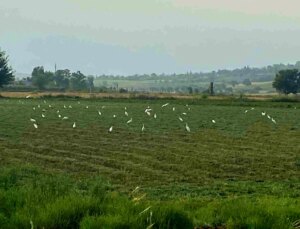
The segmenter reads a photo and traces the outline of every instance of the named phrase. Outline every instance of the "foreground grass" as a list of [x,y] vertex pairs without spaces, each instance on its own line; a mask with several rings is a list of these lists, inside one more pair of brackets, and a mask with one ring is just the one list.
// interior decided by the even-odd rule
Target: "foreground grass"
[[0,228],[130,228],[189,228],[206,226],[224,228],[293,228],[293,224],[300,218],[300,200],[292,198],[275,198],[267,195],[250,198],[244,196],[227,198],[217,198],[213,199],[207,198],[192,198],[169,201],[149,200],[140,189],[136,189],[126,196],[116,192],[108,182],[98,177],[81,180],[74,179],[64,174],[51,175],[32,167],[24,167],[20,168],[8,167],[0,169]]
[[[153,224],[152,228],[190,228],[204,226],[234,228],[292,228],[292,223],[299,219],[300,177],[300,114],[299,104],[295,102],[275,102],[221,101],[190,100],[188,107],[185,100],[97,100],[45,99],[0,99],[0,228],[29,228],[31,223],[35,228],[146,228]],[[261,116],[263,111],[276,120],[276,125],[266,116]],[[153,109],[149,117],[144,111],[148,105]],[[34,128],[30,118],[37,119],[38,129]],[[185,130],[185,122],[192,128],[190,133]],[[138,192],[131,193],[137,186],[141,187]],[[113,132],[108,132],[109,126],[114,126]],[[126,123],[132,116],[133,121],[130,125]],[[161,109],[163,103],[171,103],[166,107]],[[123,114],[126,106],[129,117]],[[141,131],[142,124],[145,124],[145,132]],[[179,122],[178,115],[183,118],[184,122]],[[73,122],[77,124],[76,128],[72,128]],[[157,119],[152,118],[155,111]],[[62,117],[58,117],[58,109]],[[62,120],[66,116],[70,119]]]

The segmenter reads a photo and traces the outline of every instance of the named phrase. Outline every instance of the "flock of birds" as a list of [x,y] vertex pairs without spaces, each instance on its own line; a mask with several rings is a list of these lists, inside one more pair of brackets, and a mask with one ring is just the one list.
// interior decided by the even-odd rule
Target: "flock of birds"
[[[62,120],[67,120],[70,118],[67,116],[62,116],[60,110],[57,110],[56,113],[57,113],[57,117]],[[148,106],[144,111],[145,115],[152,116],[153,109]],[[33,124],[34,129],[38,129],[37,119],[31,118],[30,117],[30,120]],[[42,118],[46,118],[46,109],[42,109],[43,114],[42,112],[41,116]],[[191,130],[188,124],[189,123],[185,123],[185,128],[187,132],[190,132]],[[127,112],[127,107],[124,107],[124,115],[128,117],[129,115],[128,110]],[[70,104],[69,106],[63,105],[64,110],[65,109],[72,109],[72,107]],[[41,108],[41,104],[38,104],[37,107],[33,107],[34,111]],[[133,122],[133,118],[132,117],[125,123],[129,124]],[[166,103],[161,106],[162,109],[170,105],[169,103]],[[184,122],[184,119],[180,116],[177,117],[180,122]],[[114,127],[110,126],[108,130],[108,132],[112,132]],[[157,120],[157,114],[153,112],[153,118]],[[145,130],[145,126],[143,123],[142,126],[141,131],[144,132]],[[187,110],[190,111],[191,109],[188,104],[186,104]],[[98,109],[98,114],[100,117],[103,113],[99,110]],[[78,127],[77,126],[75,121],[72,126],[74,128]],[[187,112],[182,112],[182,115],[187,115]],[[50,109],[53,108],[50,104],[48,106]],[[176,109],[174,106],[172,109],[174,112]],[[212,119],[212,123],[216,123],[216,121]],[[89,109],[89,106],[86,106],[85,109]],[[105,106],[102,106],[101,109],[105,109]],[[114,113],[113,118],[117,117]],[[45,99],[44,101],[45,105],[47,103]],[[80,102],[77,103],[80,104]],[[30,97],[25,97],[28,98]]]
[[[148,116],[152,117],[157,120],[157,113],[155,113],[153,109],[149,106],[147,106],[147,107],[144,111],[144,113]],[[184,122],[184,121],[183,117],[186,116],[191,109],[187,103],[186,105],[187,111],[181,113],[178,117],[179,122]],[[261,112],[261,115],[266,117],[270,120],[275,124],[277,124],[276,120],[264,111],[265,112]],[[57,113],[57,117],[61,120],[67,120],[70,118],[67,116],[62,116],[60,110],[57,110],[56,113]],[[37,120],[33,118],[30,118],[30,120],[33,124],[33,126],[36,130],[39,127],[37,123]],[[42,118],[46,118],[46,111],[48,111],[44,108],[43,107],[41,116]],[[189,126],[187,122],[185,124],[185,129],[187,132],[191,132],[191,128]],[[124,107],[124,115],[129,118],[129,114],[127,110],[127,107]],[[170,106],[170,103],[166,103],[162,105],[161,104],[161,109],[163,109],[168,106]],[[53,108],[54,109],[51,104],[47,105],[47,101],[45,100],[44,99],[44,104],[51,109]],[[246,114],[256,109],[252,107],[251,109],[243,111]],[[69,106],[63,105],[63,109],[72,109],[72,107],[70,104]],[[39,104],[38,103],[37,107],[33,107],[33,110],[41,109],[41,105]],[[110,126],[108,130],[109,133],[113,132],[114,126]],[[129,124],[133,122],[133,118],[132,117],[125,123]],[[142,132],[146,131],[145,130],[145,126],[143,122],[141,129]],[[76,128],[77,127],[76,122],[73,122],[72,127],[72,128]],[[103,113],[99,110],[98,109],[98,114],[100,117]],[[211,122],[216,125],[216,120],[212,119]],[[172,107],[172,111],[176,111],[176,107]],[[85,106],[85,109],[89,109],[89,106]],[[106,106],[102,106],[101,109],[103,110]],[[113,118],[117,117],[114,113]],[[80,104],[79,100],[77,104]]]

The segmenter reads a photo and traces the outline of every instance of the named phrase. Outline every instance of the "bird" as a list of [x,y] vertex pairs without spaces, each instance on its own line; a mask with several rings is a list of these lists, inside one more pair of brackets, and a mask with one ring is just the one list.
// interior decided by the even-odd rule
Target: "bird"
[[98,111],[98,114],[101,116],[102,115],[101,111]]
[[43,117],[41,118],[45,118],[45,115],[44,114],[40,115]]
[[217,122],[215,120],[211,120],[213,121],[211,122],[215,124]]
[[66,109],[67,108],[64,104],[64,109]]
[[113,117],[114,118],[118,117],[114,114]]
[[165,103],[167,104],[164,104],[160,107],[165,107],[169,105],[169,103]]
[[62,120],[66,120],[70,119],[66,116],[62,118]]
[[186,123],[185,127],[187,132],[190,132],[190,128],[187,123]]
[[34,128],[36,128],[37,130],[38,126],[36,123],[35,123],[33,124]]
[[106,107],[104,106],[100,107],[103,109]]
[[182,122],[183,122],[183,120],[179,115],[178,119]]
[[61,115],[59,113],[58,117],[61,118]]
[[125,116],[128,116],[128,113],[125,109]]
[[29,120],[32,122],[36,122],[36,120],[32,118]]
[[267,117],[268,119],[272,119],[271,118],[268,114]]
[[109,129],[109,132],[112,132],[113,128],[113,127],[112,125]]
[[146,113],[149,117],[151,114],[148,110]]
[[275,124],[276,124],[275,118],[274,120],[272,117],[271,121]]
[[158,118],[157,117],[156,112],[154,115],[154,119]]
[[124,107],[125,112],[127,109],[127,107]]
[[172,110],[175,111],[175,107],[173,107]]
[[34,108],[33,106],[33,110],[36,110],[35,106]]
[[127,121],[127,125],[128,124],[132,122],[132,117],[131,119]]
[[181,114],[186,115],[188,114],[184,112]]
[[86,110],[87,109],[90,107],[86,106]]
[[251,110],[252,110],[256,109],[252,107]]
[[145,128],[144,123],[142,126],[142,130],[141,128],[142,132],[146,129]]
[[57,109],[57,113],[60,113],[59,109],[58,111]]
[[38,103],[38,108],[40,108],[40,105]]
[[263,117],[264,116],[266,115],[266,112],[263,112],[261,113]]
[[76,123],[74,122],[73,124],[73,128],[76,128]]
[[246,109],[244,113],[247,113],[249,111],[247,110]]
[[49,109],[50,108],[53,106],[49,105]]
[[31,95],[27,95],[26,98],[27,99],[31,97]]
[[69,106],[70,110],[72,107],[70,104]]

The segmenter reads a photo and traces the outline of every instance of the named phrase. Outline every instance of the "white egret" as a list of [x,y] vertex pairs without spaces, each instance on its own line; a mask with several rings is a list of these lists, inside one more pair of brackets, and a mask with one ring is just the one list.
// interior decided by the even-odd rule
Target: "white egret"
[[148,110],[146,113],[149,117],[151,114]]
[[86,106],[86,109],[90,108],[88,107],[90,106]]
[[186,115],[188,114],[184,112],[181,114]]
[[215,124],[217,122],[215,120],[211,120],[213,121],[211,122]]
[[30,121],[32,122],[36,122],[36,120],[31,118]]
[[64,104],[64,109],[66,109],[67,108]]
[[62,118],[62,120],[66,120],[70,119],[66,116]]
[[61,115],[59,113],[58,117],[61,118]]
[[57,109],[57,113],[60,113],[59,109],[58,111]]
[[98,111],[98,114],[101,116],[102,115],[101,111]]
[[114,114],[113,117],[114,118],[118,117]]
[[141,128],[142,132],[146,129],[145,128],[144,123],[142,126],[142,130]]
[[268,114],[267,117],[268,119],[272,119],[271,118]]
[[263,117],[264,116],[266,115],[266,112],[263,112],[261,113]]
[[186,131],[190,132],[190,128],[186,122],[185,129],[186,127]]
[[271,121],[275,124],[276,124],[275,118],[274,120],[272,117]]
[[131,123],[133,119],[131,117],[131,119],[127,121],[127,124]]
[[169,103],[165,103],[167,104],[164,104],[160,107],[165,107],[169,105]]
[[246,109],[244,113],[247,113],[249,111],[247,110]]
[[109,132],[112,132],[113,131],[113,127],[112,125],[109,129]]
[[175,107],[173,107],[172,110],[175,111]]
[[50,108],[53,106],[49,105],[49,109]]
[[125,109],[125,116],[128,116],[128,113]]
[[182,122],[183,122],[183,120],[179,115],[178,119]]
[[38,126],[36,123],[35,123],[33,124],[34,128],[36,128],[37,130]]
[[252,110],[256,109],[252,107],[251,110]]
[[33,106],[33,110],[36,110],[35,106],[34,108]]
[[157,117],[156,112],[154,115],[154,119],[158,118]]
[[31,95],[27,95],[26,98],[27,99],[31,97]]
[[73,123],[73,128],[76,128],[76,122]]
[[45,118],[45,115],[44,114],[40,115],[43,117],[41,118]]

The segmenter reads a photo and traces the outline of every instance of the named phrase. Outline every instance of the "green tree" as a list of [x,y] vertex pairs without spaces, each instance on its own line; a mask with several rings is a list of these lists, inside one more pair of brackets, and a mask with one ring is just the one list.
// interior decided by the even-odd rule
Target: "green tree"
[[79,71],[72,73],[70,80],[70,85],[73,90],[83,90],[87,88],[87,83],[85,75],[83,74]]
[[9,83],[14,81],[14,76],[12,68],[9,66],[8,65],[8,57],[5,52],[0,50],[0,87],[4,87],[2,86],[5,85],[9,84]]
[[46,86],[48,82],[47,81],[47,77],[46,79],[45,74],[44,67],[42,66],[38,66],[34,68],[31,75],[32,77],[32,82],[34,86],[36,86],[40,89],[45,89]]
[[276,90],[285,94],[293,93],[296,94],[300,89],[300,73],[298,69],[290,69],[288,70],[282,70],[277,73],[275,78],[273,82],[273,86]]
[[56,86],[61,88],[65,89],[69,87],[69,83],[71,75],[71,74],[69,69],[66,69],[62,70],[57,70],[54,76],[54,79]]

